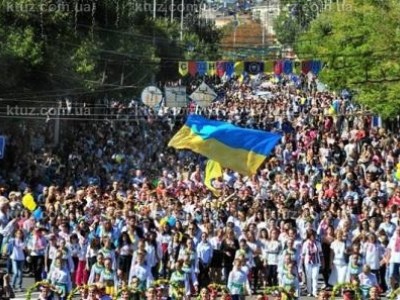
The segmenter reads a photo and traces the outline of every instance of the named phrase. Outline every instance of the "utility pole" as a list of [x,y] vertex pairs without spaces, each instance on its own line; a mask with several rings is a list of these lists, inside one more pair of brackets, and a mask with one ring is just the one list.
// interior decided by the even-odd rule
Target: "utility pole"
[[266,24],[265,19],[265,11],[263,12],[262,25],[262,44],[264,48],[265,42],[265,28]]
[[184,0],[182,0],[181,7],[181,15],[180,30],[180,41],[183,41],[183,27],[184,23],[183,25],[184,21],[183,23],[184,15]]
[[173,22],[174,18],[174,0],[171,0],[171,24]]
[[[155,23],[156,17],[157,0],[153,0],[153,19]],[[154,27],[153,25],[153,34],[152,43],[154,50],[156,47],[156,43]],[[155,82],[155,74],[156,73],[152,72],[151,79],[151,83],[154,84]]]
[[236,46],[236,34],[239,21],[238,20],[237,15],[235,12],[234,19],[234,29],[233,44],[234,50]]

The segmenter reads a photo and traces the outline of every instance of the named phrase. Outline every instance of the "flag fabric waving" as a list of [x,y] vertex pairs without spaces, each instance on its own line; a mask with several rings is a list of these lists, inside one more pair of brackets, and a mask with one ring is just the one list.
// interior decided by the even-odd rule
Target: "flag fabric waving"
[[217,162],[212,160],[208,160],[205,171],[205,184],[208,189],[216,196],[220,196],[220,191],[219,191],[215,188],[212,185],[212,180],[223,176],[223,173],[221,165]]
[[190,115],[185,124],[175,135],[170,141],[168,146],[178,149],[189,149],[219,163],[224,167],[229,168],[244,175],[253,175],[281,139],[281,135],[273,133],[262,131],[237,127],[229,123],[219,121],[209,120],[198,115]]

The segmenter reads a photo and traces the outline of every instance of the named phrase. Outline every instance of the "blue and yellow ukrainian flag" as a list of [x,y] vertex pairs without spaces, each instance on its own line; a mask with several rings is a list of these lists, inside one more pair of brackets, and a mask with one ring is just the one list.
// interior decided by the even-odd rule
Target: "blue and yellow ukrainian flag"
[[170,141],[168,146],[178,149],[189,149],[221,164],[222,167],[228,168],[245,175],[250,175],[255,174],[260,166],[281,139],[281,135],[273,133],[237,127],[229,123],[219,121],[209,120],[197,115],[190,115],[185,124]]

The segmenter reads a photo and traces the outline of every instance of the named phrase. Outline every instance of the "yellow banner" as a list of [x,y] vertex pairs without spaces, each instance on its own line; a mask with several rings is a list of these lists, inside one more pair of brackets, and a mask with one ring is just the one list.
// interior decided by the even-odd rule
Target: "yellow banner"
[[274,71],[274,61],[268,60],[266,61],[264,61],[264,73],[269,74],[273,73]]
[[179,72],[181,76],[184,76],[188,74],[188,62],[186,61],[183,61],[179,62]]
[[211,76],[216,74],[216,62],[212,61],[208,61],[207,64],[207,71],[206,73]]
[[295,74],[299,74],[301,71],[301,62],[299,60],[295,60],[293,64],[293,73]]
[[234,67],[234,71],[236,75],[241,75],[244,71],[244,62],[242,61],[237,61],[236,63],[235,61]]

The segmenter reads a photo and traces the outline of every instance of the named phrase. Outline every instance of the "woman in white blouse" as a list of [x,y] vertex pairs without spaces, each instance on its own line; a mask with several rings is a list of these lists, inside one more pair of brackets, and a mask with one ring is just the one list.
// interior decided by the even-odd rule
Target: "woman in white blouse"
[[264,251],[263,256],[264,263],[266,266],[266,270],[267,286],[276,286],[278,283],[278,273],[279,255],[282,250],[282,245],[278,238],[279,235],[277,229],[271,230],[270,240],[266,244],[265,248],[262,250]]
[[[372,273],[375,274],[378,279],[378,281],[381,277],[379,273],[381,265],[381,261],[383,258],[385,251],[381,243],[378,242],[375,234],[371,233],[368,236],[367,241],[363,244],[362,245],[361,250],[362,256],[364,259],[364,265],[369,265]],[[383,285],[382,281],[380,284]]]
[[324,267],[323,264],[323,257],[322,250],[320,242],[316,240],[316,233],[313,231],[309,231],[307,234],[307,238],[303,245],[302,250],[302,261],[305,268],[307,286],[308,296],[312,296],[317,297],[317,292],[318,278],[320,267]]
[[125,278],[128,278],[129,274],[130,267],[132,263],[132,256],[134,248],[133,244],[127,232],[123,232],[120,237],[118,241],[118,270],[123,273]]
[[344,283],[346,280],[348,262],[347,259],[347,249],[346,240],[341,230],[337,230],[336,239],[332,242],[330,247],[331,249],[331,253],[332,271],[329,280],[329,285],[333,286],[339,283]]
[[249,283],[247,274],[243,271],[241,267],[241,262],[239,258],[235,259],[233,268],[231,272],[229,273],[227,286],[233,300],[241,300],[245,299],[245,296],[246,292],[250,293],[250,285]]

